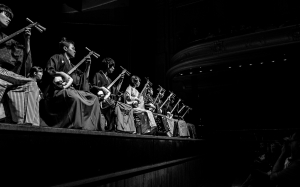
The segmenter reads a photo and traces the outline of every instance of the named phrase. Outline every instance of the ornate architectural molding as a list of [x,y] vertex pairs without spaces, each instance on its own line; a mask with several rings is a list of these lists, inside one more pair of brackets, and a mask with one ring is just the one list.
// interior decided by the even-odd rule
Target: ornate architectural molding
[[197,44],[193,46],[187,48],[179,52],[172,57],[171,62],[172,67],[168,71],[166,76],[171,77],[177,73],[195,67],[203,66],[208,65],[213,65],[224,61],[224,59],[229,59],[234,56],[238,56],[245,53],[253,52],[257,51],[261,49],[267,49],[272,48],[278,46],[282,46],[291,44],[300,43],[300,26],[298,25],[291,26],[280,28],[259,32],[238,36],[201,44]]

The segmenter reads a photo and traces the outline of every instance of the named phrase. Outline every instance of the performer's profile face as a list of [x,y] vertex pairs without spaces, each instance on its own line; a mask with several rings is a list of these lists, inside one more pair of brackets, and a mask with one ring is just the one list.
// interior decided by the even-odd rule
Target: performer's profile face
[[76,50],[75,52],[75,47],[72,43],[70,44],[69,45],[66,50],[67,55],[71,58],[74,58],[75,56]]
[[151,95],[153,95],[153,91],[150,87],[150,89],[148,89],[148,93]]
[[36,74],[36,78],[37,80],[41,80],[43,75],[43,72],[37,72]]
[[135,83],[135,87],[139,87],[140,85],[140,80],[138,78]]
[[114,69],[114,66],[113,65],[109,65],[108,68],[108,73],[113,73]]
[[11,21],[11,20],[8,13],[4,11],[3,10],[0,14],[0,27],[4,27],[4,28],[8,27],[8,26]]

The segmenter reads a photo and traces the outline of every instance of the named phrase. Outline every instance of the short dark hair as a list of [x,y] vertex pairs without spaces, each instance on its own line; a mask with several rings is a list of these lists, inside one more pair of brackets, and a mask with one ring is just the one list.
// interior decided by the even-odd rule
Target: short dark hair
[[106,57],[108,58],[104,58],[102,61],[102,63],[106,64],[108,66],[115,66],[115,62],[112,58]]
[[153,95],[153,88],[152,87],[148,87],[146,92],[150,94],[150,92],[151,90]]
[[43,69],[41,67],[37,66],[33,66],[30,70],[28,76],[29,77],[33,77],[34,75],[34,73],[41,72],[43,72]]
[[3,4],[0,4],[0,12],[4,12],[3,11],[7,13],[11,20],[14,16],[14,15],[11,9],[7,6]]
[[64,52],[64,49],[63,49],[65,46],[68,47],[70,46],[70,44],[76,45],[75,44],[72,40],[67,40],[66,37],[63,37],[59,43],[59,50],[60,52]]
[[108,57],[104,58],[100,64],[100,69],[104,71],[110,67],[111,66],[115,66],[115,61],[111,58]]

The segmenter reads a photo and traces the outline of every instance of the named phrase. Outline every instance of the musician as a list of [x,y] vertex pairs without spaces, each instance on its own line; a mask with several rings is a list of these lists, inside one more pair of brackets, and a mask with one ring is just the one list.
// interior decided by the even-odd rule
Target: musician
[[174,103],[175,102],[173,97],[171,97],[162,108],[162,113],[165,115],[170,116],[171,113],[170,112],[172,111]]
[[28,76],[29,77],[33,79],[37,82],[40,82],[42,80],[43,74],[43,69],[41,67],[37,66],[33,66],[30,70]]
[[145,101],[145,105],[146,109],[152,111],[150,112],[154,112],[156,108],[153,103],[154,102],[153,95],[153,91],[152,87],[149,87],[146,92]]
[[[25,77],[32,65],[30,46],[31,28],[26,28],[24,32],[25,46],[12,39],[0,44],[0,120],[8,123],[29,124],[36,126],[40,126],[39,113],[39,90],[37,84],[37,82],[30,78]],[[14,16],[12,10],[8,7],[6,5],[0,4],[0,40],[8,36],[3,33],[3,30],[8,27]]]
[[131,78],[131,80],[130,84],[126,89],[125,93],[124,94],[125,98],[125,102],[128,104],[134,103],[137,104],[141,103],[141,101],[138,97],[139,95],[139,91],[135,88],[137,88],[141,85],[140,84],[141,79],[137,76],[133,75]]
[[[45,74],[51,79],[47,79],[48,88],[44,91],[45,97],[46,109],[49,114],[46,123],[54,127],[65,128],[70,128],[90,130],[100,130],[100,107],[99,102],[97,96],[89,92],[75,89],[72,85],[73,81],[77,86],[79,80],[76,76],[76,71],[74,75],[70,75],[66,74],[74,67],[71,63],[71,59],[75,57],[76,52],[75,49],[75,45],[73,41],[63,38],[59,43],[59,47],[60,53],[52,56],[49,60],[47,64]],[[88,65],[91,60],[87,60]],[[71,78],[75,76],[75,79]]]
[[[33,66],[30,70],[27,77],[29,77],[33,79],[33,80],[37,82],[38,86],[40,86],[42,84],[43,70],[41,67],[37,66]],[[44,103],[43,101],[44,97],[42,92],[39,87],[39,102],[40,114],[39,112],[40,118],[40,126],[48,126],[42,118],[43,118],[44,109],[43,111]]]
[[[29,77],[33,79],[33,80],[37,82],[38,86],[39,86],[40,83],[41,85],[43,74],[43,69],[41,67],[37,66],[33,66],[30,70],[27,77]],[[43,98],[43,95],[40,89],[41,88],[37,88],[39,89],[39,93],[40,99]]]
[[[100,71],[96,72],[93,78],[91,90],[92,93],[99,95],[99,90],[95,87],[108,87],[112,82],[112,81],[109,76],[109,75],[113,73],[115,69],[115,61],[111,58],[108,57],[103,59],[100,65]],[[103,114],[107,124],[105,127],[102,127],[102,130],[109,131],[115,131],[116,123],[116,117],[114,105],[110,105],[112,106],[103,107],[101,110],[102,115]],[[111,93],[111,99],[118,100],[117,97],[119,91],[123,82],[124,76],[124,74],[122,74],[118,81],[117,86],[113,85],[109,90]]]
[[153,115],[150,111],[145,109],[143,105],[140,109],[138,106],[139,104],[144,102],[144,98],[143,96],[139,97],[140,93],[139,92],[136,88],[140,87],[140,83],[141,79],[137,76],[133,75],[131,78],[131,82],[129,86],[127,88],[124,94],[124,99],[127,104],[132,104],[134,107],[134,115],[135,123],[137,134],[155,134],[157,129],[157,126]]

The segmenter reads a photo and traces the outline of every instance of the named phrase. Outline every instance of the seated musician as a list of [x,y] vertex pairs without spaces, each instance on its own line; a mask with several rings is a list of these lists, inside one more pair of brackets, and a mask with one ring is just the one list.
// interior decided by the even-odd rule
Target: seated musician
[[171,97],[162,108],[162,113],[167,116],[167,117],[172,118],[172,116],[171,112],[173,107],[172,106],[174,103],[174,99],[175,98]]
[[[42,85],[43,69],[41,67],[37,66],[33,66],[30,70],[28,76],[26,77],[29,77],[33,79],[33,80],[37,82],[38,86],[40,87],[41,83]],[[39,100],[40,104],[39,102],[40,114],[39,112],[40,118],[40,126],[47,126],[47,125],[43,119],[42,120],[43,108],[44,106],[42,100],[44,97],[43,98],[43,94],[40,89],[39,87]]]
[[[47,63],[45,75],[47,84],[47,88],[44,90],[45,102],[45,108],[49,114],[45,121],[49,126],[63,128],[69,128],[89,130],[100,130],[100,107],[98,97],[90,92],[75,89],[72,85],[73,81],[76,86],[79,80],[77,77],[76,71],[70,75],[68,73],[73,67],[73,66],[70,60],[75,57],[75,49],[74,42],[63,38],[59,44],[60,53],[52,56]],[[90,58],[86,59],[88,67],[90,64]],[[87,71],[90,68],[86,68]],[[85,73],[89,73],[85,71]]]
[[[36,126],[40,126],[39,111],[39,90],[37,84],[37,82],[30,78],[25,77],[32,65],[30,46],[31,28],[26,28],[24,34],[25,42],[24,46],[12,39],[0,44],[0,121],[3,121],[7,123],[26,124],[30,124]],[[0,3],[0,41],[7,36],[3,32],[4,29],[8,27],[13,17],[13,14],[10,8]]]
[[[28,77],[33,79],[33,80],[37,82],[38,86],[40,85],[42,80],[43,74],[43,69],[41,67],[37,66],[33,66],[30,70],[27,76]],[[40,89],[41,88],[38,88],[39,92],[39,100],[43,98],[43,95]]]
[[[154,100],[152,96],[153,96],[153,91],[152,87],[149,87],[146,92],[145,101],[145,108],[150,111],[157,114],[161,114],[161,112],[159,108],[158,104],[154,105]],[[165,133],[165,125],[163,119],[162,121],[162,116],[154,115],[155,122],[157,126],[157,133],[159,133],[161,135]]]
[[152,103],[154,102],[153,95],[153,90],[150,86],[150,88],[148,88],[146,92],[145,107],[146,109],[152,112],[154,112],[156,108],[154,104]]
[[[168,137],[172,137],[172,133],[170,131],[170,126],[168,125],[167,116],[164,114],[168,113],[166,111],[166,103],[163,107],[162,104],[165,102],[161,99],[164,97],[164,93],[160,93],[160,91],[158,88],[159,94],[158,92],[156,103],[155,101],[156,111],[158,114],[162,114],[160,116],[156,116],[156,118],[155,118],[158,128],[158,134],[161,135],[167,135]],[[171,111],[170,108],[169,111]]]
[[145,109],[143,96],[142,95],[141,97],[139,92],[136,88],[140,86],[140,81],[141,79],[137,76],[133,75],[131,78],[131,81],[124,94],[125,98],[124,99],[127,104],[129,104],[133,105],[134,109],[134,115],[135,123],[137,134],[155,134],[156,130],[156,124],[153,115],[150,111]]
[[[108,87],[112,82],[112,81],[109,76],[109,74],[113,73],[113,72],[115,68],[115,61],[111,58],[104,58],[101,63],[100,66],[100,70],[94,75],[91,90],[92,94],[93,93],[98,95],[103,93],[98,91],[98,87]],[[103,131],[115,131],[116,129],[116,117],[114,105],[109,105],[105,103],[102,103],[101,112],[104,116],[107,125],[105,127],[105,122],[101,124],[101,127]],[[111,99],[117,100],[117,96],[122,84],[124,78],[124,74],[123,73],[118,81],[118,82],[117,86],[113,85],[109,90],[111,93]]]
[[125,95],[125,99],[124,97],[126,103],[129,104],[135,105],[141,103],[141,100],[137,97],[139,96],[139,92],[136,88],[140,86],[140,81],[141,81],[139,77],[134,75],[131,77],[131,81],[124,94]]
[[174,119],[173,120],[173,116],[171,112],[174,106],[174,101],[175,101],[173,97],[172,96],[162,108],[163,113],[166,115],[168,124],[171,134],[171,136],[175,137],[178,136],[178,120]]

